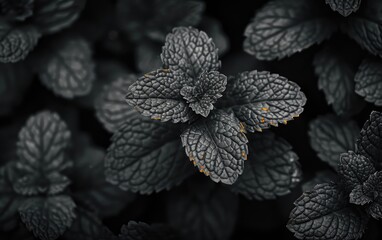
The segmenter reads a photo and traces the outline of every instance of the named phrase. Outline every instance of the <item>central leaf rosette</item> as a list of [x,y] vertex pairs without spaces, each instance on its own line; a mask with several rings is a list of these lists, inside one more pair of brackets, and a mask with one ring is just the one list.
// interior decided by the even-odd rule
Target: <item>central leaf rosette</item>
[[[181,128],[183,131],[180,135],[182,143],[188,157],[201,172],[210,177],[213,181],[228,184],[233,184],[244,169],[244,161],[248,159],[248,139],[244,133],[257,131],[289,121],[301,113],[306,100],[298,85],[277,74],[272,74],[268,72],[249,71],[230,77],[228,81],[226,76],[218,72],[221,66],[218,56],[218,51],[213,42],[205,32],[189,27],[177,27],[168,35],[162,50],[161,59],[163,64],[163,68],[145,74],[130,86],[126,98],[127,103],[132,106],[143,115],[162,122],[185,123]],[[126,121],[125,125],[116,132],[113,138],[113,144],[109,149],[106,162],[108,178],[110,182],[134,189],[136,182],[147,182],[139,175],[124,174],[130,172],[128,165],[141,164],[143,169],[154,162],[168,163],[181,156],[175,155],[167,156],[171,151],[166,149],[168,140],[177,147],[172,138],[167,139],[164,133],[159,135],[154,129],[159,129],[160,123],[153,123],[140,119],[138,124],[133,121]],[[136,139],[135,133],[127,131],[134,122],[138,134],[145,134],[146,138]],[[154,149],[155,157],[148,154],[150,147]],[[247,181],[253,182],[249,168]],[[165,129],[172,129],[166,124]],[[172,172],[172,167],[165,171]],[[165,138],[159,141],[158,136]],[[142,147],[143,139],[146,145]],[[295,169],[294,164],[291,168]]]

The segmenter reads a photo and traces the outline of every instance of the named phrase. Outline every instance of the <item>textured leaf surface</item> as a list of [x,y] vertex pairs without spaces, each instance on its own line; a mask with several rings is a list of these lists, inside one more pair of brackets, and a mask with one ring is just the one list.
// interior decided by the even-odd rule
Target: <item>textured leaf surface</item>
[[40,36],[40,34],[34,27],[30,26],[26,26],[17,28],[10,25],[6,23],[2,22],[0,25],[0,62],[5,63],[14,63],[25,59],[29,52],[33,50],[37,43]]
[[350,150],[355,150],[355,144],[356,140],[359,135],[360,130],[356,122],[349,120],[347,121],[339,118],[334,115],[323,115],[325,116],[320,116],[311,122],[309,126],[310,145],[316,152],[319,158],[323,161],[327,163],[336,170],[339,163],[340,155],[341,154]]
[[5,231],[12,229],[17,225],[18,219],[18,209],[23,200],[21,196],[16,194],[16,193],[12,188],[12,181],[9,170],[10,164],[0,168],[0,226],[0,230]]
[[114,237],[112,232],[103,225],[101,221],[97,216],[90,212],[83,209],[77,208],[76,211],[76,218],[73,222],[71,226],[63,235],[63,239],[68,240],[96,240],[94,239],[101,240],[110,240]]
[[54,33],[70,25],[78,18],[80,13],[82,9],[85,4],[86,0],[35,0],[34,6],[34,10],[33,21],[38,27],[44,34],[49,33]]
[[52,240],[56,239],[64,233],[71,225],[75,216],[74,212],[75,204],[71,198],[67,196],[54,196],[56,197],[42,198],[33,198],[29,199],[22,204],[19,209],[21,219],[25,224],[29,231],[32,231],[35,236],[40,239],[45,240]]
[[183,84],[186,80],[184,74],[167,69],[161,69],[149,73],[138,79],[135,83],[130,86],[128,94],[126,96],[126,100],[130,105],[135,106],[136,110],[142,113],[142,115],[151,117],[153,119],[159,119],[162,121],[168,121],[170,120],[175,123],[180,122],[186,122],[193,118],[195,114],[193,112],[181,95],[180,91],[183,86]]
[[121,234],[120,232],[118,240],[173,240],[177,239],[175,235],[176,234],[173,234],[170,228],[164,225],[160,224],[155,224],[151,225],[151,226],[143,222],[128,221],[130,222],[126,225],[123,225],[121,229]]
[[175,194],[172,197],[168,202],[167,209],[167,215],[169,223],[180,232],[182,239],[188,240],[192,240],[196,239],[201,240],[211,240],[215,239],[228,240],[233,232],[238,212],[238,197],[220,186],[212,183],[199,183],[191,186],[182,188],[182,191]]
[[370,116],[370,119],[366,121],[360,133],[360,137],[357,140],[357,145],[359,153],[373,161],[373,162],[381,167],[382,161],[382,115],[380,112],[373,111]]
[[347,153],[343,153],[340,158],[340,162],[338,166],[338,172],[344,180],[347,186],[351,189],[358,185],[363,183],[368,179],[370,175],[374,173],[376,170],[371,161],[365,157],[357,154],[351,151]]
[[50,173],[55,171],[59,171],[65,168],[68,164],[65,160],[65,152],[67,149],[70,139],[70,133],[66,125],[56,113],[45,111],[43,111],[29,118],[25,126],[21,130],[19,134],[19,139],[17,143],[17,153],[19,157],[19,161],[17,165],[18,168],[30,174],[39,173]]
[[363,1],[361,10],[355,14],[350,16],[345,26],[345,30],[351,38],[355,40],[360,46],[368,51],[373,55],[382,56],[382,16],[381,18],[382,5],[379,0],[370,0],[366,1]]
[[206,119],[201,120],[189,126],[181,135],[183,145],[189,158],[199,169],[202,172],[216,182],[221,182],[227,184],[233,184],[237,179],[239,175],[243,172],[244,162],[247,158],[248,152],[247,144],[248,140],[243,132],[242,126],[237,118],[222,111],[215,111]]
[[73,195],[75,200],[84,203],[100,217],[109,217],[118,214],[124,207],[135,199],[135,195],[129,192],[124,191],[108,182],[105,180],[104,167],[104,160],[105,154],[103,150],[93,146],[83,147],[83,148],[80,154],[76,156],[76,160],[74,163],[74,174],[73,179],[74,191]]
[[359,8],[361,4],[361,0],[326,0],[326,4],[329,4],[333,11],[337,11],[338,12],[345,17],[350,15],[351,13],[356,12]]
[[41,67],[39,72],[41,80],[44,84],[46,86],[54,91],[58,95],[66,98],[70,98],[87,95],[90,91],[95,78],[94,69],[94,64],[91,57],[91,49],[88,43],[83,38],[73,38],[69,39],[67,38],[58,43],[54,50],[46,57],[45,62]]
[[109,182],[118,186],[122,189],[144,194],[148,194],[170,188],[177,185],[190,175],[190,165],[187,160],[180,142],[178,132],[169,125],[147,119],[135,118],[127,120],[125,124],[112,136],[112,143],[108,150],[106,158],[106,177]]
[[382,106],[382,60],[375,58],[366,58],[361,64],[355,76],[355,92],[359,95],[365,98],[366,101],[373,103],[378,106]]
[[290,214],[290,219],[287,226],[289,230],[293,232],[295,236],[300,239],[312,239],[316,240],[331,239],[339,239],[343,240],[358,239],[362,236],[368,222],[368,218],[365,213],[349,204],[347,194],[339,189],[336,185],[330,184],[319,184],[311,191],[306,192],[294,202],[295,207]]
[[95,105],[96,111],[96,115],[99,120],[105,127],[109,132],[115,132],[126,120],[139,114],[137,111],[127,104],[125,100],[125,96],[128,91],[129,86],[137,79],[134,75],[124,75],[119,77],[114,81],[110,84],[106,85],[101,93],[97,98]]
[[355,92],[355,87],[354,78],[356,73],[352,65],[349,64],[345,56],[331,46],[329,46],[317,53],[313,62],[315,72],[318,77],[318,88],[324,92],[328,104],[332,105],[333,109],[337,115],[350,116],[359,112],[364,105],[362,100]]
[[260,72],[255,70],[255,71],[241,73],[229,80],[222,107],[231,109],[240,120],[244,123],[247,130],[251,132],[260,131],[267,128],[271,125],[276,126],[280,123],[286,124],[287,121],[299,116],[303,111],[303,107],[306,102],[306,98],[304,94],[296,83],[292,82],[281,76],[264,71]]
[[218,50],[212,40],[205,32],[189,27],[179,27],[173,29],[172,33],[167,35],[165,44],[163,47],[161,57],[164,66],[174,70],[180,70],[191,78],[198,78],[202,72],[216,71],[220,68],[221,64],[218,58]]
[[316,1],[296,0],[292,1],[286,0],[273,0],[268,2],[265,6],[258,11],[252,21],[247,27],[244,34],[246,38],[244,42],[244,50],[248,53],[255,56],[258,60],[269,60],[280,59],[301,51],[311,46],[316,43],[320,43],[331,35],[337,28],[336,23],[325,15],[324,3],[321,1]]
[[194,112],[203,116],[206,117],[208,116],[210,112],[214,107],[215,102],[219,99],[226,88],[227,80],[226,76],[216,71],[210,72],[203,72],[200,76],[198,80],[193,84],[195,86],[183,86],[180,93],[187,102]]
[[233,185],[231,189],[235,192],[242,194],[248,198],[260,200],[267,199],[273,199],[278,196],[282,196],[289,193],[291,188],[295,187],[301,180],[301,171],[297,154],[292,151],[292,147],[288,142],[281,138],[277,138],[273,133],[268,132],[260,135],[254,135],[249,138],[249,159],[245,163],[244,172]]

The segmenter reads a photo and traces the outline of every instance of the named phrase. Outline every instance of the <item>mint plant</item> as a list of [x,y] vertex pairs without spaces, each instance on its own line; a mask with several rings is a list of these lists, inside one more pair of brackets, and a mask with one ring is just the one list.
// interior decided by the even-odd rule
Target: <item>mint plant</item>
[[[190,27],[180,27],[174,29],[167,37],[161,56],[164,68],[147,73],[131,84],[125,100],[144,116],[152,118],[135,117],[128,119],[114,134],[106,159],[106,173],[108,181],[122,188],[142,193],[149,193],[166,189],[178,184],[189,175],[189,169],[183,153],[182,144],[188,157],[201,172],[210,177],[214,181],[232,185],[244,171],[244,161],[248,159],[248,139],[245,133],[259,131],[291,120],[302,112],[306,99],[296,84],[276,74],[255,71],[245,72],[229,78],[218,72],[221,64],[213,41],[203,32]],[[294,160],[284,162],[284,156],[272,159],[275,165],[277,160],[288,181],[271,196],[285,193],[298,182],[299,170],[297,162],[297,156],[291,153],[289,157]],[[280,147],[281,153],[287,154],[290,148],[288,143],[276,142]],[[258,183],[252,171],[248,171],[247,181],[254,186]],[[263,144],[270,144],[277,141],[271,134]],[[247,190],[247,184],[243,184],[238,192]],[[281,182],[270,182],[276,189]],[[251,191],[248,196],[256,195],[261,193]],[[258,162],[253,164],[268,164],[261,162],[261,156]],[[179,140],[179,134],[183,144]],[[143,170],[148,168],[152,171]]]
[[306,192],[299,198],[295,201],[295,207],[290,214],[290,219],[287,226],[295,235],[298,239],[359,239],[363,235],[370,217],[379,220],[381,217],[381,201],[380,197],[381,173],[380,153],[381,135],[380,126],[382,123],[382,117],[381,112],[371,112],[370,118],[364,125],[356,142],[356,151],[348,151],[340,155],[337,169],[338,179],[334,182],[318,184],[313,189]]
[[57,32],[73,23],[78,17],[85,3],[85,0],[56,0],[52,1],[42,0],[3,0],[0,4],[0,12],[2,19],[0,23],[1,38],[0,45],[1,43],[0,62],[5,63],[13,63],[23,60],[33,49],[42,35],[52,34]]
[[[316,55],[313,63],[318,80],[318,89],[323,90],[328,104],[332,105],[335,112],[339,115],[347,117],[359,113],[364,106],[361,96],[367,101],[379,106],[382,92],[379,90],[381,82],[378,74],[381,54],[381,40],[378,36],[380,24],[381,6],[380,1],[374,0],[351,0],[299,1],[272,0],[257,12],[252,22],[247,26],[245,33],[244,50],[260,60],[272,60],[285,58],[322,42],[335,34],[335,36],[326,47],[319,51]],[[348,48],[341,47],[348,40],[339,37],[338,30],[347,35],[352,39],[363,49],[376,56],[368,56],[359,50],[357,46],[351,47],[354,51],[348,53]],[[335,15],[329,8],[339,13]]]
[[[86,142],[82,142],[82,148],[70,158],[69,149],[71,133],[66,124],[56,113],[45,111],[30,117],[19,133],[17,144],[17,159],[13,159],[7,164],[1,168],[0,187],[0,209],[2,213],[0,217],[2,231],[9,231],[17,227],[19,219],[23,222],[28,230],[38,239],[56,239],[71,229],[72,224],[79,215],[77,211],[92,211],[102,217],[113,215],[126,205],[135,196],[130,193],[124,192],[109,184],[102,178],[103,168],[103,152],[93,147]],[[92,171],[83,172],[87,168]]]

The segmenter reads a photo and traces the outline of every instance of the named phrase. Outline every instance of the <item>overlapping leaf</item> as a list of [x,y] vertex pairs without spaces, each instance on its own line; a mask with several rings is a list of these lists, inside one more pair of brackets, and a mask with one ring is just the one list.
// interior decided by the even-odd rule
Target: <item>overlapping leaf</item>
[[379,166],[381,166],[382,162],[382,113],[374,111],[370,114],[370,118],[364,125],[360,133],[360,137],[357,140],[358,153],[359,153],[366,157],[373,162]]
[[74,211],[75,205],[73,201],[70,197],[61,195],[57,196],[46,198],[37,197],[24,202],[19,209],[21,219],[25,224],[28,230],[33,232],[36,237],[42,240],[52,240],[56,239],[64,233],[71,225],[75,217]]
[[359,239],[362,235],[366,227],[368,220],[368,216],[361,210],[350,204],[346,192],[342,191],[335,185],[331,183],[319,184],[311,191],[306,192],[294,202],[295,207],[290,214],[290,219],[287,226],[289,230],[293,232],[295,236],[300,239],[319,239],[323,240],[336,239],[346,240],[355,239]]
[[271,125],[276,126],[280,123],[284,123],[298,116],[303,112],[303,107],[306,102],[306,98],[304,94],[296,83],[292,82],[281,76],[264,71],[260,72],[255,70],[250,72],[244,72],[236,76],[228,81],[227,89],[223,100],[222,107],[231,109],[240,120],[244,123],[247,130],[251,132],[260,131],[267,128]]
[[20,61],[26,58],[30,51],[35,47],[40,36],[40,33],[34,27],[30,26],[16,27],[4,22],[0,22],[0,62],[5,63],[12,63]]
[[318,77],[318,88],[324,91],[327,103],[332,106],[337,115],[348,116],[356,114],[363,108],[364,104],[362,100],[355,92],[355,87],[354,78],[356,73],[352,65],[347,60],[346,56],[343,56],[343,54],[333,47],[331,46],[325,48],[316,54],[313,64],[315,69],[315,72]]
[[175,71],[179,70],[186,74],[189,78],[194,79],[199,77],[202,72],[207,72],[216,71],[221,67],[221,63],[218,57],[218,50],[212,40],[205,32],[189,27],[178,27],[173,29],[172,33],[167,35],[165,44],[162,49],[161,59],[165,67]]
[[257,12],[253,20],[247,27],[244,34],[246,38],[244,42],[244,50],[258,59],[263,60],[272,60],[286,57],[303,50],[330,37],[337,27],[336,22],[326,16],[324,2],[320,1],[292,0],[294,1],[284,0],[272,0]]
[[129,118],[136,116],[139,113],[125,102],[125,95],[129,87],[137,78],[133,75],[122,75],[110,84],[106,85],[101,93],[97,98],[95,105],[96,111],[96,115],[100,121],[105,127],[109,132],[114,132]]
[[181,135],[183,145],[189,158],[199,169],[202,172],[216,182],[221,182],[227,184],[233,184],[237,179],[239,175],[243,172],[244,162],[247,158],[248,152],[247,144],[248,140],[243,132],[242,126],[237,118],[220,110],[215,110],[207,119],[203,119],[189,126]]
[[146,74],[130,86],[128,94],[126,96],[126,100],[130,105],[135,106],[135,108],[145,116],[148,116],[154,119],[159,119],[162,121],[168,121],[170,120],[175,123],[180,122],[186,122],[196,117],[195,115],[187,103],[185,99],[181,96],[180,91],[186,80],[184,74],[179,72],[166,69],[160,69]]
[[112,143],[108,150],[106,158],[106,174],[107,180],[123,189],[144,194],[148,194],[170,188],[178,184],[190,175],[190,165],[185,155],[177,133],[169,125],[147,119],[135,118],[130,118],[113,136]]
[[311,122],[309,128],[310,143],[312,148],[316,151],[317,154],[320,159],[328,164],[336,170],[339,162],[340,154],[341,154],[349,150],[355,150],[355,142],[359,134],[360,129],[355,121],[348,120],[348,121],[339,118],[333,115],[323,115],[325,116],[320,116]]
[[359,8],[361,4],[361,0],[326,0],[326,4],[329,4],[333,11],[337,11],[338,12],[345,17],[350,15],[351,13],[356,12]]
[[237,181],[233,184],[231,189],[235,192],[242,194],[248,198],[260,200],[267,199],[272,199],[289,193],[291,189],[297,185],[301,180],[301,170],[298,162],[298,158],[297,154],[293,152],[290,144],[282,138],[278,138],[273,134],[268,132],[260,135],[255,135],[249,138],[249,159],[246,161],[244,171]]
[[53,51],[48,53],[44,63],[40,65],[39,74],[42,82],[49,88],[53,90],[56,94],[66,98],[71,98],[79,96],[83,96],[89,93],[92,87],[93,82],[95,78],[94,69],[94,64],[91,58],[91,50],[89,45],[83,38],[66,38],[59,42]]
[[359,95],[365,98],[366,101],[373,103],[377,106],[382,106],[382,65],[382,61],[376,58],[368,58],[363,61],[360,66],[355,76],[355,92]]

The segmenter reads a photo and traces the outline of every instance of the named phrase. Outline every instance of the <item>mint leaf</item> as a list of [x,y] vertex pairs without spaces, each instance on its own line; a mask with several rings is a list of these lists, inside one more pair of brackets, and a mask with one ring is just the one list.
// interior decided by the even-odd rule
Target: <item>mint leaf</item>
[[215,102],[221,97],[226,87],[227,81],[227,77],[222,74],[216,71],[209,72],[202,72],[199,78],[194,84],[194,86],[188,86],[187,84],[181,88],[180,93],[187,102],[193,111],[197,114],[207,117],[211,111],[214,107]]
[[350,194],[350,202],[355,204],[362,205],[368,204],[367,207],[367,212],[374,218],[378,220],[382,218],[382,186],[381,188],[382,180],[382,172],[380,171],[371,175],[362,185],[358,185]]
[[246,28],[244,34],[246,38],[244,42],[244,51],[254,56],[260,60],[271,60],[284,58],[308,48],[314,44],[319,43],[330,37],[337,28],[336,22],[325,15],[324,4],[320,1],[316,1],[296,0],[292,1],[286,0],[273,0],[268,2],[265,6],[258,11],[252,21]]
[[82,146],[81,152],[76,157],[76,161],[74,161],[73,172],[73,196],[75,200],[82,203],[87,206],[101,217],[107,217],[115,215],[121,211],[124,207],[135,199],[135,195],[129,192],[124,191],[106,181],[104,170],[104,160],[105,154],[103,150],[91,145],[89,146]]
[[346,31],[350,38],[354,39],[360,46],[368,51],[372,54],[378,56],[382,56],[382,21],[381,14],[382,6],[379,0],[369,0],[363,2],[362,7],[357,13],[351,16],[343,27],[345,31]]
[[175,123],[180,122],[186,122],[196,117],[195,116],[191,109],[181,95],[180,91],[183,86],[183,82],[185,81],[184,76],[182,73],[166,69],[160,69],[146,74],[130,86],[128,94],[126,96],[126,101],[145,116],[149,116],[153,119],[159,119],[164,122],[170,120]]
[[148,194],[168,189],[181,183],[184,179],[190,175],[190,168],[177,134],[169,125],[147,119],[137,118],[129,118],[126,122],[112,137],[112,143],[108,150],[106,158],[106,177],[109,182],[120,187],[121,189],[144,194]]
[[272,199],[290,193],[290,189],[294,188],[301,180],[301,171],[297,154],[292,151],[292,147],[286,140],[276,137],[272,132],[267,132],[260,135],[254,135],[249,138],[249,159],[245,163],[245,167],[243,173],[232,186],[231,190],[238,193],[242,194],[249,199],[258,199],[256,200]]
[[194,123],[186,128],[181,135],[182,143],[185,148],[186,153],[190,160],[198,167],[201,172],[210,177],[213,181],[228,184],[232,184],[237,180],[238,176],[242,174],[244,166],[244,162],[247,158],[248,153],[247,140],[239,120],[232,115],[220,110],[216,110],[207,118]]
[[242,72],[229,80],[223,101],[222,107],[232,110],[240,121],[244,122],[246,130],[251,132],[260,131],[267,128],[271,125],[276,126],[280,123],[286,124],[287,121],[299,116],[303,111],[303,107],[306,102],[306,98],[303,92],[300,91],[300,87],[296,84],[277,74],[272,74],[265,71],[260,71]]
[[87,41],[81,38],[66,38],[57,44],[52,52],[49,52],[44,63],[40,65],[39,73],[41,80],[46,87],[53,90],[55,94],[67,98],[74,98],[74,97],[87,95],[90,91],[95,78],[94,69],[94,64],[91,57],[91,49]]
[[372,174],[376,171],[375,167],[374,167],[372,162],[367,158],[361,155],[355,153],[351,151],[347,153],[343,153],[340,158],[340,162],[338,166],[338,171],[339,175],[343,178],[347,187],[351,189],[355,187],[360,184],[364,183],[369,177]]
[[220,68],[221,64],[218,57],[218,50],[212,40],[205,32],[189,27],[178,27],[173,29],[172,33],[167,34],[165,44],[162,49],[161,59],[165,67],[175,71],[179,70],[186,74],[189,78],[194,79],[199,77],[204,72],[216,71]]
[[359,239],[363,234],[369,218],[364,212],[359,209],[352,206],[349,202],[347,194],[332,183],[328,183],[326,184],[319,184],[311,191],[306,192],[294,202],[295,207],[290,214],[290,219],[287,226],[290,231],[294,233],[295,237],[302,239],[343,239],[341,240]]
[[360,132],[360,136],[357,140],[357,145],[358,153],[366,157],[380,167],[382,164],[382,114],[379,112],[373,111],[370,116],[370,120],[367,120]]
[[329,4],[333,11],[336,11],[342,15],[346,17],[350,15],[351,13],[355,12],[359,9],[361,2],[361,0],[326,0],[326,4]]
[[199,24],[200,28],[208,34],[213,39],[217,49],[220,56],[223,56],[229,50],[230,44],[229,39],[225,32],[224,32],[222,24],[216,19],[211,17],[205,16],[203,16],[203,21]]
[[364,103],[360,97],[355,92],[355,82],[354,84],[355,71],[352,65],[348,61],[347,57],[332,46],[328,46],[316,54],[313,63],[316,75],[318,76],[318,88],[324,91],[327,103],[332,106],[336,114],[347,117],[357,113],[364,107]]
[[26,58],[28,54],[32,51],[37,44],[40,34],[35,28],[31,26],[27,26],[19,27],[13,26],[3,21],[0,24],[0,63],[14,63],[22,60]]
[[171,226],[179,231],[182,239],[189,240],[198,239],[202,240],[215,239],[228,240],[233,232],[238,213],[238,199],[235,195],[218,185],[210,182],[206,183],[198,183],[194,182],[193,185],[187,185],[170,197],[167,207],[167,217]]
[[108,228],[103,225],[101,220],[95,215],[93,213],[80,208],[76,208],[76,217],[71,226],[64,234],[62,239],[68,240],[72,240],[76,239],[81,240],[111,240],[114,236],[112,232]]
[[12,173],[10,168],[14,165],[9,164],[0,168],[0,230],[5,231],[13,229],[17,225],[18,219],[18,209],[22,203],[23,197],[19,195],[13,190],[12,185]]
[[104,86],[103,90],[97,98],[95,103],[96,115],[98,119],[105,127],[109,132],[115,132],[127,119],[138,115],[138,112],[126,103],[125,99],[125,95],[129,87],[137,78],[133,75],[121,75],[115,80],[111,83]]
[[151,40],[157,40],[162,41],[167,33],[170,32],[173,27],[182,26],[195,26],[200,22],[205,6],[204,2],[200,1],[186,0],[182,1],[170,0],[160,1],[152,0],[144,2],[137,0],[133,0],[129,1],[119,0],[117,4],[117,15],[121,26],[128,36],[135,41],[141,40],[143,38],[147,37]]
[[65,169],[68,165],[66,161],[65,151],[67,150],[69,143],[71,134],[66,125],[57,114],[47,111],[43,111],[29,118],[25,126],[19,131],[19,139],[17,143],[17,152],[19,159],[17,165],[16,163],[17,168],[29,174],[33,174],[38,173],[47,174]]
[[60,195],[52,197],[44,198],[39,197],[27,199],[19,208],[21,220],[24,222],[28,230],[33,232],[34,236],[40,239],[45,240],[52,240],[56,239],[62,235],[71,225],[75,217],[74,210],[75,204],[71,198],[67,196]]
[[355,142],[359,134],[360,129],[355,121],[348,120],[344,120],[339,118],[331,114],[327,115],[320,116],[310,122],[309,127],[310,145],[316,152],[319,158],[323,161],[329,164],[333,169],[337,169],[339,161],[340,155],[344,152],[351,150],[355,151]]
[[73,23],[78,17],[85,4],[86,0],[36,0],[34,3],[34,12],[32,20],[34,24],[38,26],[39,30],[45,34],[49,34],[54,33],[62,29],[67,27]]
[[0,2],[0,13],[4,18],[8,20],[23,21],[33,15],[33,8],[34,0],[3,0],[1,1]]
[[379,59],[370,57],[365,59],[361,64],[355,76],[355,92],[359,95],[365,98],[366,101],[373,103],[377,106],[382,106],[382,78],[381,76],[382,72],[381,67],[382,69],[382,61]]
[[173,240],[177,239],[175,235],[172,232],[170,228],[164,225],[160,224],[155,224],[151,225],[151,226],[143,222],[141,222],[129,221],[127,225],[123,225],[121,228],[121,232],[118,239],[121,240]]

